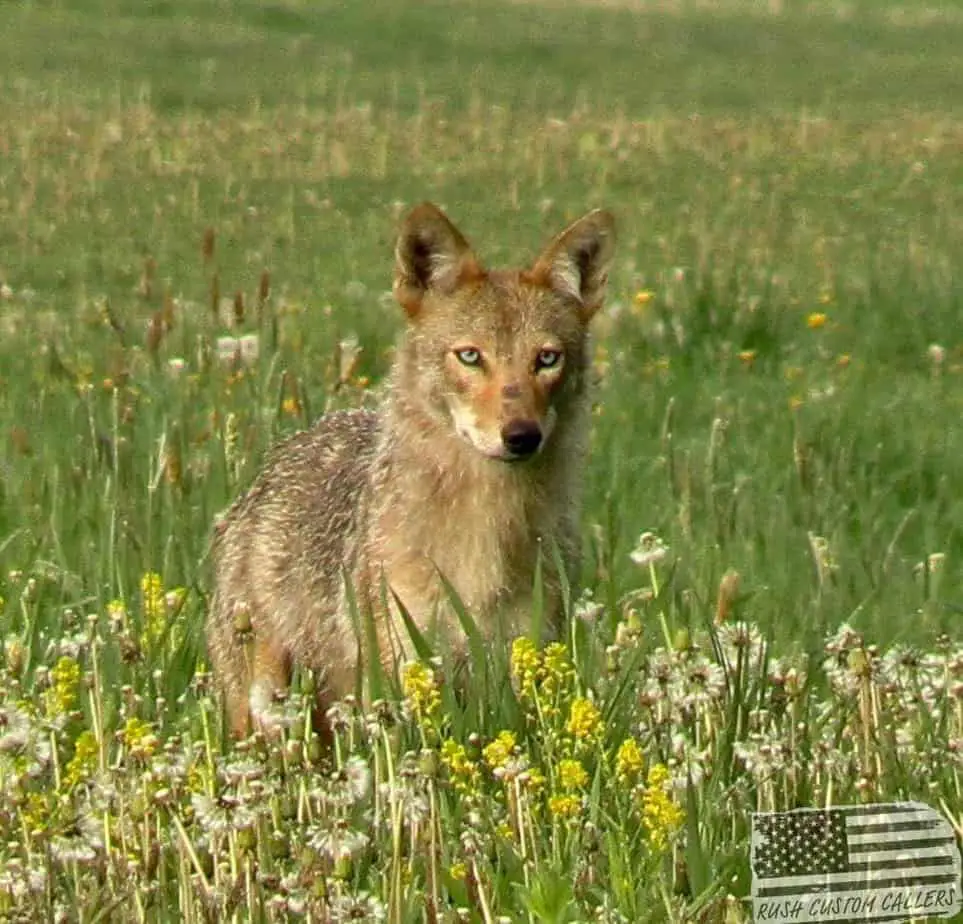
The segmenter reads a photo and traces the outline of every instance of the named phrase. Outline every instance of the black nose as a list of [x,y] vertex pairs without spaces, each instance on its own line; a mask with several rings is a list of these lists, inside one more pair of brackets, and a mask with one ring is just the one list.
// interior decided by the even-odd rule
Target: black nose
[[537,421],[517,420],[507,424],[502,428],[501,435],[504,446],[511,453],[516,456],[528,456],[535,452],[541,444],[542,438],[542,433]]

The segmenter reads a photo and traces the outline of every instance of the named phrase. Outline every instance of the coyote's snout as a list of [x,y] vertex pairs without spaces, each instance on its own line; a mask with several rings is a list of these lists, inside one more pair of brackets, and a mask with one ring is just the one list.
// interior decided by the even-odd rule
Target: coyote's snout
[[[408,654],[407,636],[392,602],[397,597],[421,630],[438,629],[457,650],[462,644],[439,574],[446,578],[484,631],[520,631],[530,613],[538,557],[556,546],[567,570],[576,568],[579,547],[578,510],[582,466],[589,425],[589,322],[602,303],[614,242],[614,224],[608,212],[593,211],[561,233],[527,270],[485,271],[463,236],[435,205],[415,207],[403,223],[396,247],[394,293],[407,318],[380,410],[332,413],[275,448],[253,486],[230,510],[215,538],[215,590],[208,628],[209,649],[236,734],[245,734],[251,721],[269,722],[272,697],[287,685],[294,663],[319,671],[322,681],[321,705],[354,689],[360,644],[349,606],[346,576],[363,617],[375,621],[379,655],[386,665]],[[560,616],[560,580],[547,553],[542,559],[548,620],[556,630]]]

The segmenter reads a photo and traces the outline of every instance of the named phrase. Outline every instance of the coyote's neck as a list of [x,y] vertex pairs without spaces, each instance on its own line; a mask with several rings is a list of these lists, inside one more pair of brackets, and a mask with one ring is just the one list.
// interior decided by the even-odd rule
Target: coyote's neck
[[577,470],[581,447],[575,446],[562,422],[540,455],[530,461],[513,463],[487,459],[457,435],[452,428],[416,408],[394,401],[385,408],[378,465],[379,481],[372,522],[387,571],[410,573],[417,561],[441,569],[467,604],[485,609],[498,597],[531,587],[531,575],[540,547],[544,556],[552,557],[551,543],[564,541],[563,524],[575,515]]

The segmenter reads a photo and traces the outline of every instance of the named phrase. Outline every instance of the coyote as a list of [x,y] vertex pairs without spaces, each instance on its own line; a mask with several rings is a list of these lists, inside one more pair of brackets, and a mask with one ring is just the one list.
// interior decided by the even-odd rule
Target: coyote
[[231,732],[242,738],[252,726],[272,727],[271,704],[290,682],[293,666],[313,669],[319,677],[319,715],[331,701],[353,692],[364,655],[365,625],[375,625],[378,655],[388,669],[412,652],[398,601],[421,631],[438,631],[457,654],[466,648],[442,575],[486,635],[517,633],[530,623],[538,556],[543,564],[545,620],[550,632],[559,630],[562,614],[560,579],[552,563],[560,558],[567,572],[577,567],[580,547],[579,498],[589,428],[591,367],[588,326],[603,300],[614,244],[614,221],[608,211],[592,211],[558,235],[528,270],[485,271],[464,237],[438,207],[426,202],[407,214],[397,238],[393,292],[407,318],[379,410],[334,411],[275,447],[247,494],[237,500],[219,524],[214,538],[215,586],[207,629],[209,656],[225,697]]

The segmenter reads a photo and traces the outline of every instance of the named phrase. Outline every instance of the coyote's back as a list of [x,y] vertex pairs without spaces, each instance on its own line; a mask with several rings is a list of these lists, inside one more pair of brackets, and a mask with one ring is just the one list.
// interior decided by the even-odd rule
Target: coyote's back
[[[484,632],[519,632],[530,618],[537,561],[542,560],[549,627],[557,628],[561,617],[560,578],[553,567],[555,547],[569,573],[578,564],[580,483],[589,427],[589,321],[602,303],[615,238],[610,214],[594,211],[559,234],[527,271],[485,271],[463,237],[437,208],[425,203],[405,220],[396,248],[395,293],[408,318],[379,411],[335,412],[275,447],[248,493],[237,501],[217,528],[214,546],[215,590],[208,625],[208,646],[235,734],[244,735],[252,720],[270,725],[272,700],[288,685],[294,664],[319,672],[321,705],[354,689],[358,667],[373,654],[361,645],[355,616],[374,621],[379,655],[387,666],[411,653],[393,601],[398,598],[422,631],[437,630],[458,650],[464,643],[438,574],[446,577]],[[346,579],[353,592],[357,613],[349,606]]]

